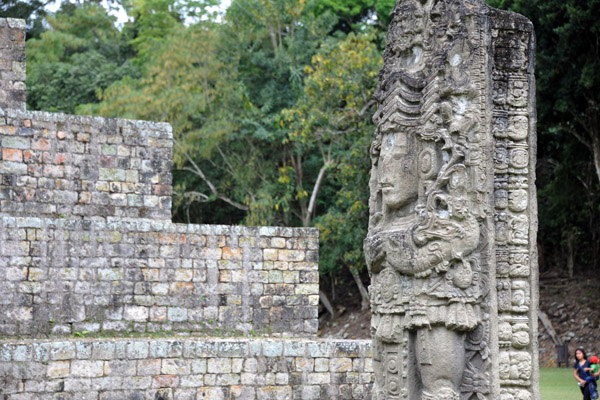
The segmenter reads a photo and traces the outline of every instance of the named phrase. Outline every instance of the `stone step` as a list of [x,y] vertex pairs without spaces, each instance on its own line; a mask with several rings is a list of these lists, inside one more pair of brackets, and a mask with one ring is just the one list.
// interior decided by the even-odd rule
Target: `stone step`
[[231,338],[91,339],[0,341],[0,397],[6,400],[76,399],[81,400],[116,400],[255,399],[369,399],[372,381],[371,340]]

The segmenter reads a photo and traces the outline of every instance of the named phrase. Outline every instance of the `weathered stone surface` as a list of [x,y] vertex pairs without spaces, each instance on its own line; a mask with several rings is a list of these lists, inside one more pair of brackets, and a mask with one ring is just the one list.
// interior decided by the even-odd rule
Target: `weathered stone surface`
[[[299,399],[307,400],[326,399],[370,399],[373,376],[368,367],[371,341],[288,339],[205,339],[157,339],[76,340],[63,342],[60,346],[40,340],[16,343],[2,342],[0,348],[7,359],[29,359],[21,362],[0,362],[0,372],[3,384],[0,392],[7,400],[64,398],[73,399],[187,399],[247,399],[251,400],[270,399],[284,400]],[[76,352],[62,352],[62,360],[40,363],[22,354],[42,354],[49,348],[76,348],[81,346],[93,349],[90,360],[87,354]],[[213,353],[180,353],[175,357],[169,349],[200,347],[214,349]],[[120,353],[111,351],[120,348],[135,352],[137,360],[117,360]],[[336,349],[353,349],[344,356],[335,356]],[[249,357],[246,351],[257,347],[256,355]],[[165,350],[147,352],[148,348]],[[324,352],[313,352],[320,347]],[[312,357],[311,352],[321,355]]]
[[[14,217],[0,212],[0,263],[0,276],[11,284],[0,285],[0,301],[5,300],[1,311],[0,335],[66,334],[85,331],[92,332],[137,330],[151,332],[164,330],[191,331],[208,334],[216,330],[228,335],[253,330],[257,333],[267,332],[298,336],[312,335],[317,332],[318,310],[318,264],[305,262],[302,271],[290,271],[291,262],[280,261],[270,269],[265,271],[263,255],[250,246],[235,247],[242,260],[234,262],[220,258],[226,243],[218,238],[238,238],[248,244],[250,239],[268,241],[269,237],[257,236],[257,228],[173,224],[145,219],[97,220],[62,218]],[[292,229],[293,235],[285,241],[298,243],[298,239],[318,240],[317,229]],[[215,261],[209,254],[220,254]],[[169,252],[160,252],[163,247],[169,247]],[[32,249],[37,249],[35,257],[31,256]],[[309,252],[306,248],[295,251]]]
[[[90,117],[85,117],[39,112],[27,112],[21,109],[5,108],[0,114],[0,145],[2,157],[0,161],[0,172],[3,176],[0,182],[0,212],[8,212],[13,216],[82,217],[139,217],[169,220],[171,216],[171,188],[172,130],[169,124]],[[108,155],[107,142],[120,142],[118,148],[128,156]]]
[[15,109],[25,111],[26,92],[25,87],[25,21],[16,19],[8,19],[0,19],[0,42],[2,55],[0,59],[0,109]]
[[376,99],[380,107],[374,117],[377,136],[371,147],[370,212],[369,230],[364,249],[371,276],[372,335],[375,376],[374,398],[419,400],[440,399],[540,399],[537,387],[537,279],[535,245],[537,222],[535,195],[535,134],[534,37],[532,24],[520,15],[491,9],[481,0],[434,1],[399,0],[393,10]]
[[[0,322],[0,334],[4,337],[52,335],[71,335],[84,331],[96,333],[177,331],[182,334],[233,335],[270,332],[275,336],[314,336],[318,327],[318,230],[302,228],[219,226],[174,224],[170,221],[172,133],[168,124],[75,116],[25,111],[24,84],[12,85],[0,71]],[[0,397],[7,400],[76,399],[92,400],[305,399],[369,399],[373,381],[370,342],[304,340],[300,339],[147,339],[31,341],[0,341]],[[0,50],[17,49],[8,57],[0,56],[0,69],[9,68],[24,82],[24,48],[6,40],[24,39],[24,22],[0,19]],[[22,90],[23,96],[4,103],[5,88]]]
[[[229,334],[256,332],[302,336],[315,334],[318,326],[318,266],[317,262],[318,234],[316,229],[299,228],[186,225],[171,223],[171,186],[172,130],[169,124],[24,111],[24,104],[0,103],[0,278],[7,283],[0,285],[0,336],[48,334],[67,335],[77,332],[130,331],[142,332],[177,331]],[[1,70],[24,62],[24,24],[17,20],[0,20]],[[0,91],[9,84],[0,73]],[[101,352],[103,358],[111,353]]]

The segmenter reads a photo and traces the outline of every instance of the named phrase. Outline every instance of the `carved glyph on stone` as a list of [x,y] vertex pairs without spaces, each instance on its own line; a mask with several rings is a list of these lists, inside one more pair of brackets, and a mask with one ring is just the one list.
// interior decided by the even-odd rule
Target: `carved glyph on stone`
[[363,247],[372,281],[370,287],[375,375],[374,399],[437,399],[525,399],[540,398],[536,388],[536,301],[534,252],[536,219],[533,185],[535,111],[533,101],[533,32],[530,23],[520,16],[491,9],[481,0],[399,0],[393,11],[376,98],[379,107],[374,117],[376,136],[371,148],[370,209],[369,231]]

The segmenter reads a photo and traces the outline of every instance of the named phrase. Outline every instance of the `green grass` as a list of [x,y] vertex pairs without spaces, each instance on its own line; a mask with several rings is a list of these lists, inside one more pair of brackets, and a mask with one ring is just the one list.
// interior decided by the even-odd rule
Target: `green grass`
[[541,400],[579,400],[583,398],[576,381],[573,376],[573,368],[540,368],[540,384]]

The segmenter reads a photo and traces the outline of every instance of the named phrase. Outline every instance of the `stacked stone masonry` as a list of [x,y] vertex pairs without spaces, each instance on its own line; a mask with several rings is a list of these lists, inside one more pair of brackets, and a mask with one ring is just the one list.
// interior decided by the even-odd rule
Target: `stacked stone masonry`
[[62,335],[77,332],[154,332],[169,331],[226,334],[269,333],[293,336],[315,334],[318,327],[318,238],[316,229],[173,224],[169,222],[137,219],[107,221],[83,219],[53,219],[2,216],[0,220],[0,294],[0,335]]
[[[365,341],[323,341],[298,338],[316,335],[318,326],[319,279],[318,270],[318,230],[310,228],[220,226],[175,224],[171,220],[173,134],[169,124],[25,111],[25,22],[0,19],[0,337],[0,398],[4,400],[87,399],[101,400],[268,399],[369,399],[372,379],[370,344]],[[83,339],[82,335],[156,336],[156,339]],[[239,335],[261,337],[256,339],[239,339]]]
[[171,220],[171,201],[172,131],[170,125],[163,123],[75,116],[42,112],[29,112],[6,109],[0,112],[0,175],[0,212],[16,216],[79,217],[136,217]]
[[221,339],[201,340],[140,340],[96,340],[25,342],[0,344],[0,394],[4,400],[147,400],[304,399],[369,399],[372,379],[372,366],[370,341],[288,339],[284,340]]
[[25,64],[25,21],[14,19],[0,19],[0,108],[25,110],[26,89],[25,84],[26,71]]
[[[173,135],[170,124],[25,111],[24,96],[0,109],[0,291],[0,335],[60,335],[78,332],[146,332],[169,331],[229,334],[255,332],[296,336],[316,333],[318,307],[318,232],[314,229],[232,227],[172,224],[171,217]],[[16,20],[0,20],[3,56],[24,63],[24,24]]]

